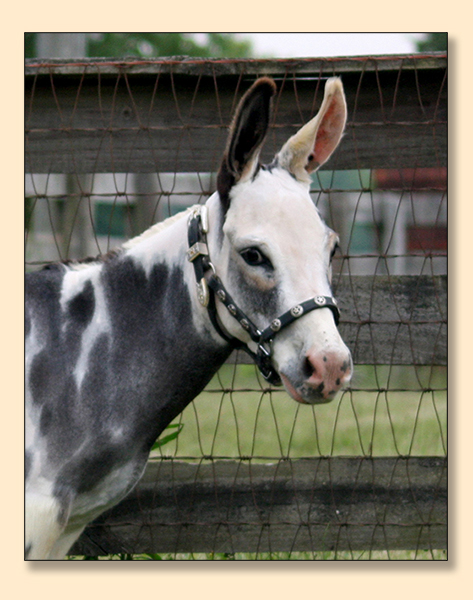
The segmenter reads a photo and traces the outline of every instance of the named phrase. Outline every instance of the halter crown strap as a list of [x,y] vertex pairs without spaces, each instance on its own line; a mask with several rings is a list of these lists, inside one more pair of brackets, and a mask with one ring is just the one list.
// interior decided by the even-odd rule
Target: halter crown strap
[[[242,349],[249,354],[259,368],[264,378],[274,385],[281,385],[281,379],[272,364],[270,350],[266,347],[274,338],[277,333],[304,315],[314,310],[322,308],[329,308],[333,314],[337,326],[340,319],[340,313],[335,299],[328,296],[317,296],[296,305],[271,322],[262,332],[241,309],[237,306],[217,275],[213,266],[209,259],[209,254],[206,242],[206,235],[208,231],[208,220],[207,207],[203,205],[196,208],[189,217],[188,230],[188,237],[189,249],[187,253],[188,260],[193,263],[196,279],[199,300],[203,306],[207,307],[212,324],[221,337],[233,345],[235,349]],[[253,342],[257,343],[257,353],[253,352],[246,344],[237,338],[229,335],[223,330],[218,320],[215,302],[215,295],[222,302],[230,314],[249,335]],[[204,276],[209,270],[213,271],[208,279]]]

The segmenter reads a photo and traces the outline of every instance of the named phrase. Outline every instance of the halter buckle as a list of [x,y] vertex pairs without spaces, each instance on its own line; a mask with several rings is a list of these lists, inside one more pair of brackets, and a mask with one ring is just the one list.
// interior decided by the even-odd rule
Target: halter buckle
[[274,386],[278,386],[282,385],[281,379],[277,372],[274,368],[272,364],[271,357],[271,353],[261,342],[258,346],[257,352],[254,359],[264,379]]
[[203,307],[207,307],[210,299],[210,295],[208,285],[206,279],[202,278],[196,285],[197,287],[197,291],[198,299],[200,303]]
[[187,250],[187,258],[189,262],[193,262],[197,257],[202,255],[207,257],[209,253],[208,248],[206,244],[202,242],[197,242]]

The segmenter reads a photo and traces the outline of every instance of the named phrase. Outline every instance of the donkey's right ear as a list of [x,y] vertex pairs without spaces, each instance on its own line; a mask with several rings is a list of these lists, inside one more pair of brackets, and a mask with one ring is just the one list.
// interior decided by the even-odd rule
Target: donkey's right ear
[[217,189],[225,210],[229,207],[229,193],[232,186],[251,177],[257,166],[259,154],[269,125],[271,98],[276,93],[276,86],[273,80],[266,76],[257,80],[245,94],[240,101],[235,113],[230,129],[227,145],[217,179]]

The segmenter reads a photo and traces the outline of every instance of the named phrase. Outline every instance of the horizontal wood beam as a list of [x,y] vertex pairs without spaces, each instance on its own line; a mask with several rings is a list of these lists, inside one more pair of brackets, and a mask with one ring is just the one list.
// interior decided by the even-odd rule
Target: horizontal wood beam
[[166,172],[215,172],[218,168],[232,114],[239,98],[258,74],[274,75],[278,84],[278,95],[274,103],[274,117],[262,158],[269,161],[286,139],[315,114],[322,99],[324,78],[336,74],[342,74],[346,91],[349,117],[345,139],[326,167],[333,169],[438,167],[447,165],[447,92],[445,55],[437,56],[295,61],[101,61],[73,62],[69,61],[27,62],[25,104],[26,140],[26,169],[33,173]]
[[424,53],[391,55],[305,58],[250,59],[246,58],[224,59],[211,59],[192,57],[163,57],[152,59],[130,58],[129,59],[109,58],[71,59],[37,58],[25,59],[25,72],[26,76],[47,75],[81,75],[92,70],[100,71],[101,75],[118,75],[125,70],[129,73],[135,75],[163,74],[167,73],[193,75],[191,76],[269,75],[280,77],[295,73],[307,76],[321,75],[333,73],[367,72],[438,69],[447,67],[447,56],[445,52]]
[[444,458],[358,458],[316,458],[281,461],[274,464],[257,464],[251,461],[216,461],[198,464],[169,461],[150,462],[139,485],[125,500],[91,524],[71,550],[71,554],[97,556],[115,553],[329,551],[445,549],[447,545],[447,464]]
[[[447,365],[447,276],[378,276],[373,277],[367,276],[342,276],[333,283],[333,291],[341,311],[339,329],[343,339],[351,351],[355,364],[428,365]],[[245,352],[238,352],[229,357],[229,362],[247,364],[251,362]]]

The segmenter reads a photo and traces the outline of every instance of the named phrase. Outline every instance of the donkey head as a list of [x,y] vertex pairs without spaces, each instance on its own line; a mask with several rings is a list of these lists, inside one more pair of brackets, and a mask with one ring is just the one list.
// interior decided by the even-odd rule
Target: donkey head
[[[274,82],[267,77],[256,81],[241,100],[231,126],[227,146],[217,180],[218,194],[212,198],[209,208],[216,204],[221,228],[209,241],[212,263],[235,302],[262,331],[278,316],[311,297],[331,297],[331,258],[337,245],[337,235],[324,224],[309,194],[310,174],[329,158],[341,139],[346,120],[346,106],[342,83],[337,77],[326,82],[324,99],[318,114],[287,141],[270,165],[259,165],[259,155],[269,124],[271,99],[276,89]],[[271,343],[271,360],[287,390],[295,400],[305,403],[329,402],[351,377],[352,363],[350,352],[341,339],[331,309],[315,310],[281,330]],[[218,300],[217,311],[222,327],[227,333],[251,346],[252,342],[245,331]]]

